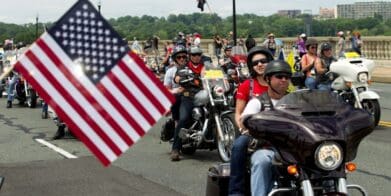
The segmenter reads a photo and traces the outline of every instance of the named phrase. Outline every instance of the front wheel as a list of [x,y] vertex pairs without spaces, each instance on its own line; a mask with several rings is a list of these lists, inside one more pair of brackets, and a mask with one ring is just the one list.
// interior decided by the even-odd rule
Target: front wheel
[[374,126],[376,127],[379,123],[381,114],[381,110],[380,105],[378,101],[379,100],[373,99],[366,99],[361,102],[363,109],[367,111],[371,114],[373,115],[374,119]]
[[224,162],[229,162],[230,160],[232,149],[233,144],[236,137],[240,135],[238,128],[236,125],[234,118],[234,114],[226,114],[228,115],[223,115],[221,118],[221,126],[223,134],[224,140],[221,140],[216,134],[217,142],[217,147],[220,159]]
[[28,100],[26,100],[28,107],[33,108],[35,108],[37,103],[37,96],[36,91],[32,89],[28,89],[28,94],[30,95],[25,98]]

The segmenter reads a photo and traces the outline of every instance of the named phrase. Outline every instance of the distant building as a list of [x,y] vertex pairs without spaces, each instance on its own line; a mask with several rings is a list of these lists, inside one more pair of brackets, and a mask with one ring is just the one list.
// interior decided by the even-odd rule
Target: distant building
[[337,5],[337,17],[340,18],[346,18],[357,19],[370,17],[374,17],[376,15],[374,14],[380,15],[386,20],[391,18],[391,1],[375,1],[373,2],[357,2],[353,4],[345,4]]
[[291,18],[295,17],[301,14],[301,10],[279,10],[277,14],[281,16],[285,16]]
[[333,8],[324,8],[320,7],[319,10],[319,18],[322,19],[326,19],[335,18],[335,9]]

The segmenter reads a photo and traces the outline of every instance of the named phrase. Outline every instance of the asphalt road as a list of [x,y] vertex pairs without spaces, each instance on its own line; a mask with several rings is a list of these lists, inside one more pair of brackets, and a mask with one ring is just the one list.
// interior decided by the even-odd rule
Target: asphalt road
[[[5,99],[0,99],[0,175],[5,176],[5,183],[0,191],[0,195],[136,195],[205,195],[206,182],[208,168],[219,162],[217,152],[205,150],[196,152],[194,156],[186,156],[179,162],[174,163],[169,160],[170,145],[166,143],[161,143],[159,139],[159,130],[163,119],[143,138],[125,153],[108,168],[104,168],[91,154],[81,142],[68,136],[64,139],[53,141],[49,140],[56,130],[54,123],[49,119],[40,119],[40,108],[32,109],[16,106],[11,109],[5,109]],[[391,98],[391,84],[374,84],[372,88],[381,95],[380,101],[382,108],[382,124],[361,143],[356,160],[359,170],[349,176],[348,182],[359,184],[366,188],[370,195],[380,196],[387,195],[391,192],[391,127],[388,127],[387,122],[391,122],[391,102],[387,101]],[[70,159],[46,146],[40,143],[35,139],[43,139],[71,154],[76,157]]]

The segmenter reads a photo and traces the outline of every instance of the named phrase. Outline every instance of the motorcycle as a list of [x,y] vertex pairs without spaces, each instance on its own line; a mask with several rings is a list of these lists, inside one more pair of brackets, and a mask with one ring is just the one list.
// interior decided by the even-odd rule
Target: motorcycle
[[[228,91],[228,87],[225,82],[222,70],[211,66],[206,66],[208,69],[204,77],[201,79],[204,89],[195,94],[194,101],[194,107],[192,111],[192,122],[188,129],[182,128],[179,133],[179,136],[182,140],[182,153],[190,155],[195,153],[196,149],[215,149],[217,148],[220,159],[224,162],[228,162],[230,159],[232,145],[234,140],[239,133],[235,123],[233,110],[230,110],[225,93]],[[164,124],[161,133],[161,137],[162,141],[170,141],[174,134],[174,124],[173,120],[168,120],[166,124]],[[185,77],[188,78],[179,82],[182,86],[195,81],[195,77],[188,68],[183,71],[190,73]]]
[[380,106],[379,101],[380,96],[369,88],[370,78],[371,80],[371,74],[375,66],[374,61],[358,56],[357,53],[345,53],[346,58],[340,59],[330,65],[328,76],[332,82],[331,86],[333,90],[337,91],[346,101],[354,106],[354,107],[366,110],[374,116],[374,125],[377,126],[379,122],[381,114],[381,110]]
[[[19,100],[19,105],[26,105],[31,108],[35,108],[37,103],[38,96],[36,92],[32,87],[24,78],[24,77],[13,71],[11,71],[7,78],[3,81],[1,82],[0,91],[5,91],[9,88],[9,84],[10,84],[12,80],[17,80],[15,81],[16,83],[14,89],[12,89],[12,95],[13,93],[15,99]],[[24,49],[19,49],[16,53],[16,54],[9,53],[4,62],[3,72],[7,72],[12,66],[10,65],[16,61],[19,55],[21,55],[24,51]]]
[[[300,90],[287,95],[278,102],[273,110],[262,112],[245,118],[244,123],[253,137],[263,141],[274,147],[276,153],[272,162],[277,174],[272,191],[267,195],[301,195],[305,196],[322,195],[348,195],[348,190],[356,189],[363,195],[367,195],[365,189],[359,185],[347,184],[347,175],[357,169],[352,161],[356,158],[359,143],[374,130],[373,117],[368,112],[353,107],[347,103],[337,94],[333,92]],[[216,195],[225,193],[229,177],[229,165],[225,164],[210,169],[207,186],[207,195]]]

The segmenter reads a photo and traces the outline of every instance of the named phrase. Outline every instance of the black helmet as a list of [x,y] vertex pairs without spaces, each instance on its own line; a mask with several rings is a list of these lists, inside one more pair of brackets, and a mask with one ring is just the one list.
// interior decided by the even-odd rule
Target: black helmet
[[254,46],[256,47],[251,48],[247,55],[247,65],[251,75],[254,76],[255,73],[253,69],[252,63],[252,59],[255,54],[264,54],[270,63],[274,58],[271,52],[266,47],[258,46]]
[[292,71],[290,66],[286,61],[280,60],[275,60],[270,62],[269,62],[266,66],[264,73],[264,78],[266,81],[266,77],[272,76],[273,75],[277,73],[286,73],[290,75],[292,75]]
[[178,45],[174,47],[172,54],[172,58],[175,62],[176,61],[176,57],[179,53],[183,53],[187,54],[188,53],[187,49],[183,46],[182,45]]
[[308,38],[305,43],[306,48],[307,48],[308,50],[309,46],[314,45],[318,45],[318,41],[316,39],[312,38]]
[[228,50],[232,50],[232,45],[228,45],[224,48],[224,52]]
[[332,49],[332,47],[330,43],[326,42],[327,43],[322,43],[320,47],[321,52],[325,51],[323,50],[328,50]]

